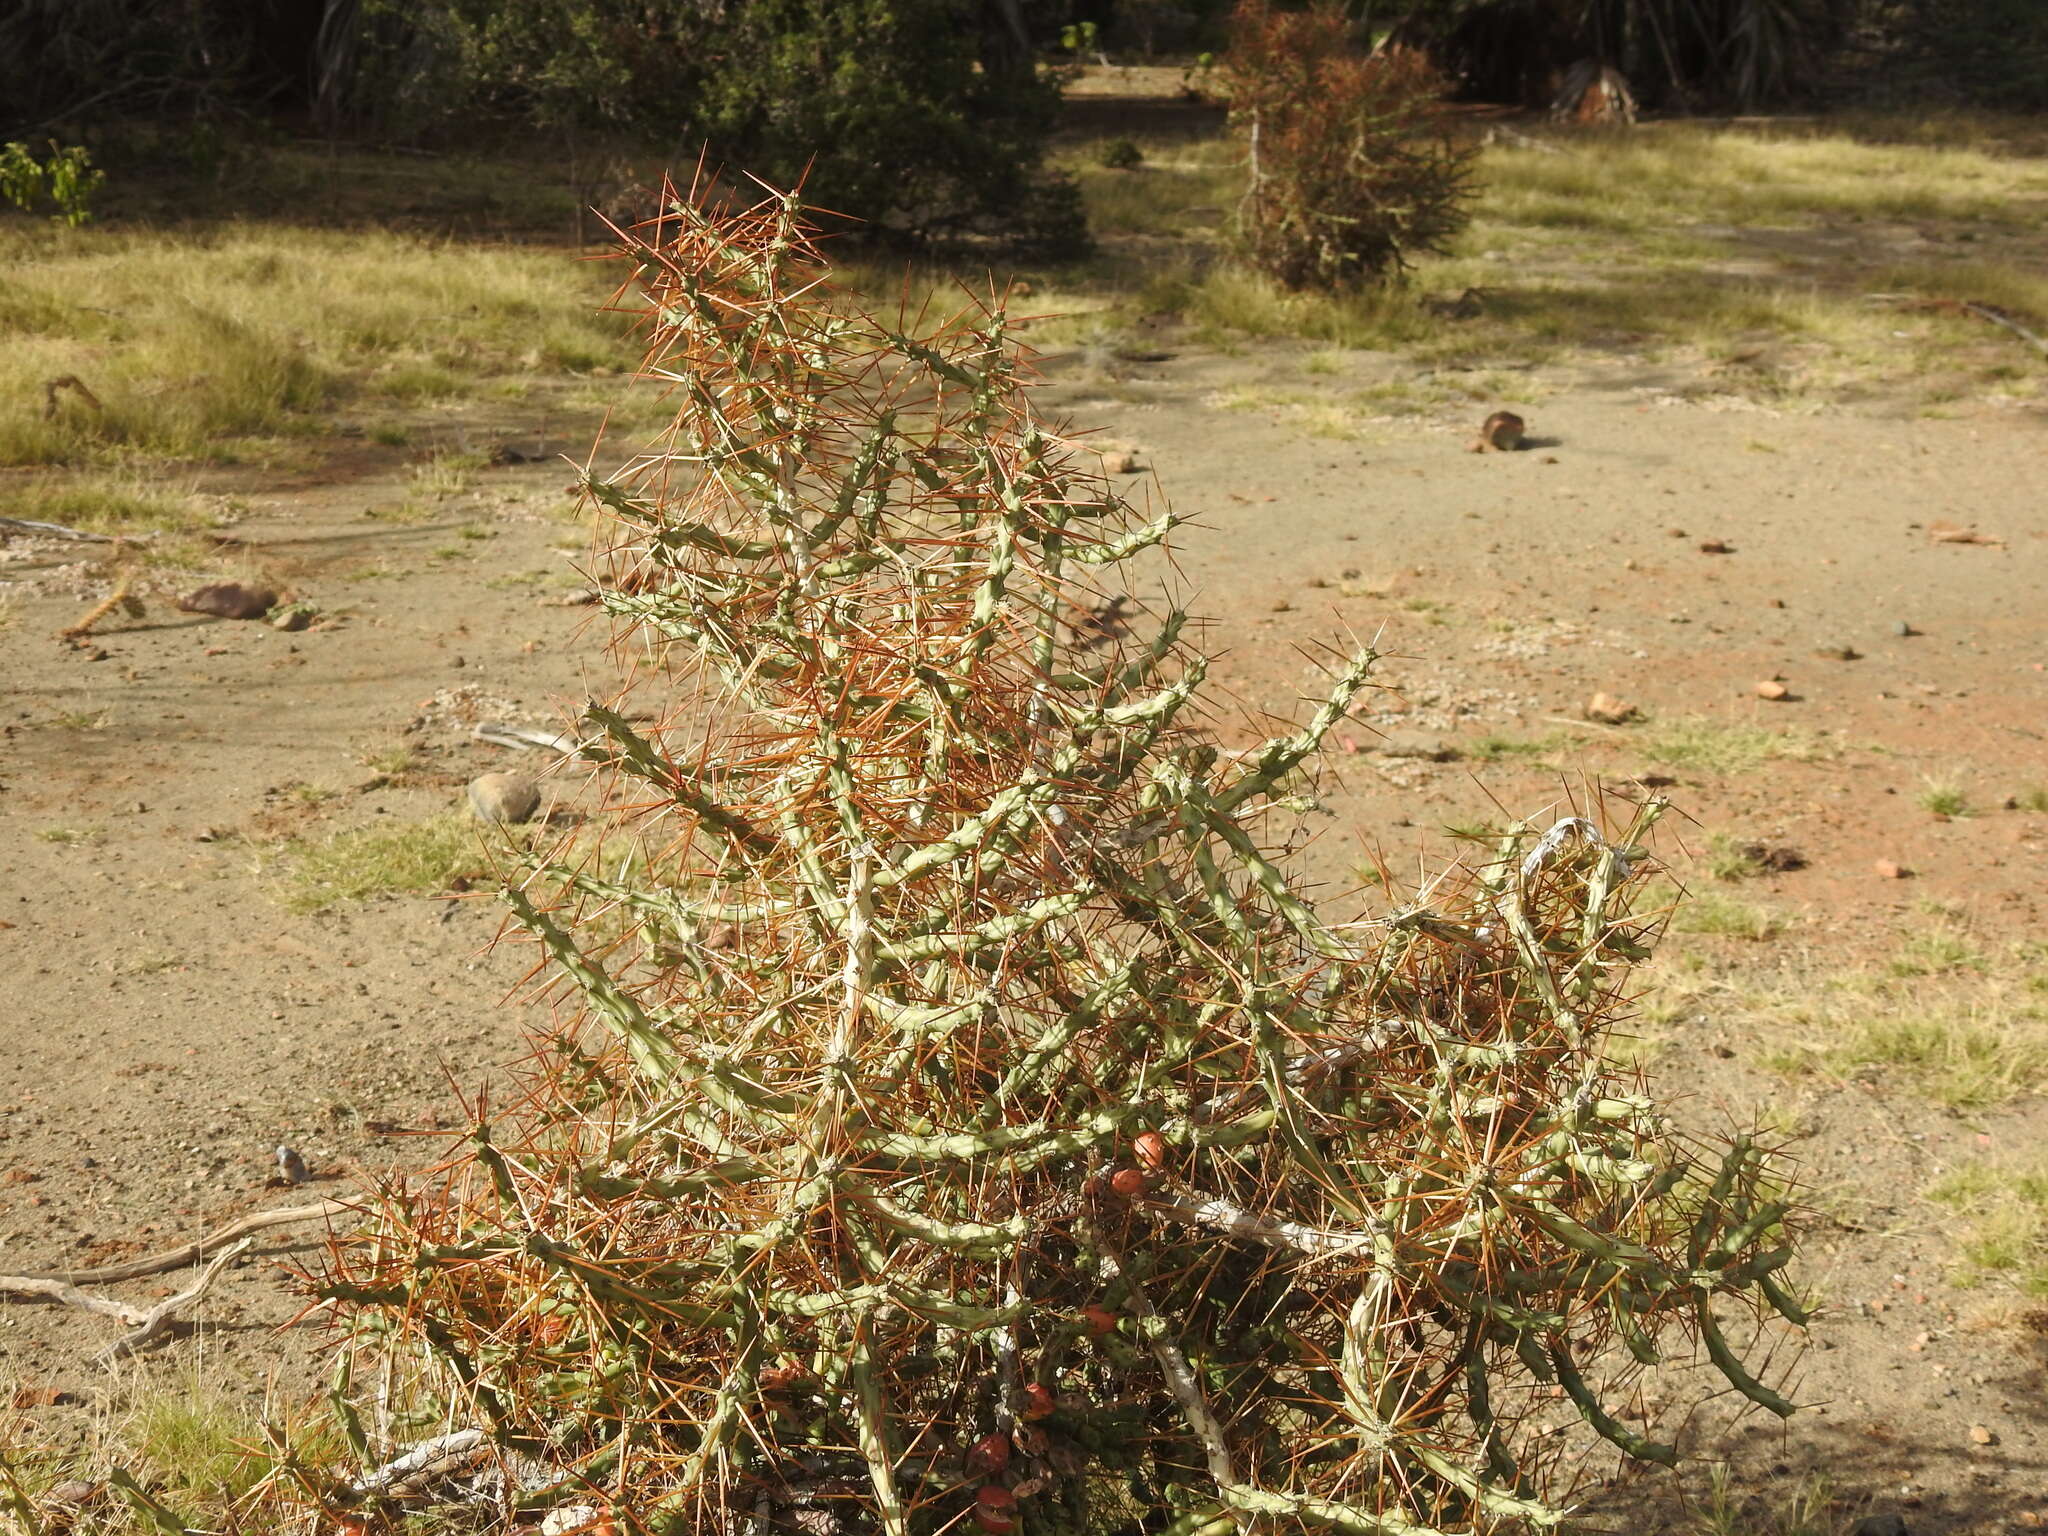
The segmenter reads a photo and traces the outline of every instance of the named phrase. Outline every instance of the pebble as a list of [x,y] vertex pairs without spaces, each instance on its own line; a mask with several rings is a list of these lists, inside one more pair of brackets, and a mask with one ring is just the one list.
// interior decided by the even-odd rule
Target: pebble
[[1970,1426],[1968,1433],[1972,1443],[1982,1446],[1993,1446],[1999,1443],[1999,1438],[1995,1432],[1985,1425],[1976,1424]]
[[1895,620],[1892,626],[1892,632],[1895,636],[1903,638],[1913,636],[1919,633],[1911,624],[1904,620]]
[[1412,759],[1440,762],[1456,761],[1461,756],[1456,747],[1432,736],[1410,733],[1394,733],[1373,744],[1370,750],[1384,757]]
[[305,630],[317,615],[317,609],[309,603],[294,602],[273,609],[266,620],[273,629],[286,632],[297,632]]
[[1614,695],[1602,691],[1594,694],[1584,707],[1584,718],[1595,723],[1617,725],[1632,721],[1640,714],[1636,705]]
[[1880,878],[1893,880],[1905,878],[1910,872],[1906,867],[1894,861],[1881,859],[1873,863],[1873,872]]
[[1860,659],[1862,654],[1849,644],[1839,644],[1829,643],[1817,646],[1813,653],[1817,658],[1848,662]]
[[1790,691],[1786,684],[1773,678],[1756,682],[1754,690],[1757,697],[1766,700],[1781,701],[1789,697]]
[[573,1504],[557,1507],[544,1517],[539,1528],[542,1536],[563,1536],[570,1532],[583,1533],[590,1532],[602,1524],[609,1524],[603,1520],[603,1512],[596,1506],[588,1504]]
[[522,774],[501,771],[483,774],[470,782],[467,793],[471,809],[481,820],[503,823],[522,823],[531,819],[540,806],[540,789],[534,780]]
[[261,619],[277,604],[277,595],[268,588],[229,582],[208,584],[179,599],[176,606],[182,611],[198,613],[229,619]]

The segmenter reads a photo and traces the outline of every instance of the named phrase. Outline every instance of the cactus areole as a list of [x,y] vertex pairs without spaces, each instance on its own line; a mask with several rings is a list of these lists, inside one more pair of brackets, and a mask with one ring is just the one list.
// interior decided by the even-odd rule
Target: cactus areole
[[1704,1352],[1718,1379],[1777,1413],[1791,1408],[1741,1357],[1804,1315],[1785,1282],[1784,1187],[1759,1146],[1687,1142],[1601,1051],[1658,922],[1632,913],[1656,802],[1611,832],[1579,818],[1516,828],[1415,902],[1348,916],[1310,902],[1291,861],[1301,793],[1375,658],[1339,660],[1300,729],[1226,753],[1178,610],[1127,639],[1068,628],[1172,523],[1136,513],[1030,405],[1027,358],[997,297],[944,321],[870,314],[831,287],[794,196],[719,214],[683,196],[623,244],[633,272],[618,301],[645,317],[648,375],[671,384],[676,424],[662,446],[586,487],[612,531],[605,597],[632,673],[623,696],[587,711],[583,751],[605,789],[607,839],[536,860],[504,892],[577,1016],[541,1042],[527,1094],[433,1177],[380,1190],[368,1235],[339,1244],[322,1286],[352,1325],[344,1373],[382,1350],[421,1360],[446,1412],[547,1473],[509,1484],[508,1503],[535,1513],[601,1495],[624,1529],[668,1533],[1170,1533],[1321,1530],[1391,1536],[1557,1523],[1592,1435],[1651,1462],[1674,1454],[1620,1419],[1631,1376],[1665,1352]]

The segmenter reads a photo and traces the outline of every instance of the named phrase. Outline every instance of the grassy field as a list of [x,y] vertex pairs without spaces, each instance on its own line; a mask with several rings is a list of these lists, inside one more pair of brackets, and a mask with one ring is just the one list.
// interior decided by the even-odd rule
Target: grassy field
[[[1397,350],[1417,365],[1509,371],[1576,355],[1699,355],[1722,368],[1727,391],[1794,405],[1903,390],[1923,406],[1975,389],[2032,397],[2039,385],[2023,346],[1974,320],[1914,303],[1969,300],[2035,316],[2048,314],[2048,267],[2037,254],[2048,216],[2048,174],[2038,161],[2011,157],[1997,128],[1974,119],[1951,124],[1948,142],[1903,143],[1874,123],[1861,134],[1663,124],[1626,136],[1563,133],[1485,147],[1473,222],[1446,258],[1423,261],[1406,284],[1339,298],[1289,293],[1215,256],[1241,184],[1234,148],[1224,143],[1151,143],[1139,168],[1110,170],[1084,145],[1068,161],[1086,191],[1092,220],[1114,249],[1135,248],[1123,295],[1096,294],[1106,326],[1162,310],[1183,316],[1211,339],[1288,336],[1336,347],[1324,371],[1341,372],[1342,350]],[[1360,416],[1386,409],[1386,397],[1363,393],[1345,401]]]
[[[1139,316],[1173,315],[1213,342],[1278,336],[1319,343],[1316,399],[1247,398],[1246,405],[1297,405],[1339,435],[1365,416],[1431,404],[1454,384],[1346,384],[1350,353],[1394,350],[1418,369],[1489,370],[1480,393],[1498,393],[1517,371],[1568,357],[1702,355],[1716,368],[1716,387],[1784,405],[1901,391],[1925,409],[1972,391],[2030,397],[2040,386],[2019,342],[1976,319],[1909,303],[1968,300],[2031,315],[2048,314],[2048,266],[2037,258],[2048,215],[2048,171],[1999,152],[1995,124],[1951,124],[1952,142],[1904,143],[1884,134],[1659,126],[1626,136],[1564,134],[1485,147],[1473,224],[1448,257],[1425,262],[1407,283],[1339,298],[1290,294],[1230,263],[1221,247],[1242,180],[1235,149],[1221,140],[1145,144],[1136,168],[1108,169],[1096,144],[1072,145],[1062,157],[1081,183],[1103,252],[1079,266],[1028,272],[1040,344],[1096,346],[1110,362]],[[0,509],[115,531],[197,517],[166,466],[182,472],[306,451],[342,420],[402,442],[407,420],[452,401],[517,397],[575,386],[631,364],[618,319],[597,311],[620,269],[577,261],[564,246],[514,242],[506,230],[561,240],[564,208],[534,193],[530,168],[455,164],[399,178],[387,162],[278,155],[254,179],[274,215],[222,220],[202,198],[180,219],[160,197],[142,224],[117,217],[79,231],[8,217],[0,228],[0,469],[94,471],[94,479],[0,476]],[[986,263],[963,257],[944,267],[868,259],[850,270],[871,292],[915,304],[954,285],[990,282]],[[431,235],[346,221],[380,192],[401,211],[443,199],[449,231]],[[1857,251],[1896,251],[1896,260],[1849,261],[1840,247],[1853,235]],[[100,407],[47,385],[76,377]],[[495,201],[478,188],[509,185],[527,190]]]

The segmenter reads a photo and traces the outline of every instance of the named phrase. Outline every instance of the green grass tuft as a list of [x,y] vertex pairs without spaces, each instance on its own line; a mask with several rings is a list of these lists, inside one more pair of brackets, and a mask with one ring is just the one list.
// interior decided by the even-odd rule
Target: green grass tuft
[[1927,1197],[1956,1211],[1968,1221],[1957,1251],[1961,1262],[1957,1280],[1968,1285],[1993,1276],[2010,1282],[2029,1295],[2048,1295],[2048,1159],[2019,1167],[1980,1162],[1952,1170],[1929,1189]]
[[1829,756],[1829,746],[1804,734],[1742,723],[1689,719],[1651,721],[1638,738],[1642,750],[1654,762],[1679,770],[1726,776],[1751,772],[1773,761],[1815,762]]
[[1920,807],[1933,815],[1951,818],[1963,818],[1974,814],[1966,790],[1952,781],[1927,778],[1923,782],[1924,787],[1916,799]]
[[1737,939],[1749,942],[1762,942],[1776,937],[1784,928],[1781,919],[1759,907],[1712,890],[1681,895],[1674,912],[1672,925],[1677,932]]
[[282,899],[295,912],[315,912],[343,903],[388,894],[428,894],[446,891],[459,876],[481,873],[490,866],[486,840],[492,834],[476,822],[453,814],[422,821],[372,825],[338,832],[319,840],[297,842],[288,849],[289,871]]

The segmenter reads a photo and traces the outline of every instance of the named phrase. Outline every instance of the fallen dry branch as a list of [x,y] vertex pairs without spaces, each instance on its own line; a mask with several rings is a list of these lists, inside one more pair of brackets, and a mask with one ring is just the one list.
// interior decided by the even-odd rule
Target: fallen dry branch
[[476,725],[472,733],[475,739],[517,750],[548,750],[567,755],[578,751],[580,744],[567,734],[543,729],[499,722],[483,722]]
[[[90,542],[114,543],[122,541],[109,535],[48,522],[7,517],[0,517],[0,529],[7,532],[36,533]],[[128,535],[129,538],[148,538],[152,535]]]
[[69,1306],[99,1312],[112,1317],[130,1327],[139,1327],[147,1316],[147,1310],[109,1298],[92,1295],[61,1279],[27,1276],[0,1276],[0,1292],[15,1296],[47,1299]]
[[312,1204],[254,1212],[229,1222],[193,1242],[159,1254],[99,1268],[14,1276],[0,1275],[0,1292],[35,1295],[50,1293],[44,1288],[53,1283],[66,1286],[95,1286],[113,1284],[188,1267],[242,1238],[270,1228],[330,1217],[355,1208],[345,1200],[330,1198]]
[[2018,321],[2000,307],[1977,302],[1951,299],[1924,299],[1905,295],[1873,294],[1868,296],[1872,302],[1890,304],[1907,310],[1965,314],[2011,331],[2048,358],[2048,339]]
[[58,398],[60,393],[67,390],[73,393],[96,413],[103,413],[102,404],[88,387],[76,375],[66,375],[47,380],[43,386],[45,397],[44,420],[55,420],[59,407]]
[[134,1330],[113,1342],[95,1356],[95,1363],[104,1365],[136,1353],[157,1339],[175,1317],[178,1311],[201,1297],[225,1267],[247,1251],[254,1239],[246,1237],[217,1253],[195,1282],[185,1290],[163,1300],[143,1314]]
[[1971,527],[1965,527],[1944,521],[1936,521],[1927,527],[1929,542],[1940,544],[1977,545],[1991,547],[2004,547],[2005,541],[2001,538]]
[[105,1364],[132,1355],[156,1340],[175,1318],[178,1311],[203,1296],[223,1268],[246,1252],[254,1239],[246,1236],[217,1252],[205,1270],[190,1287],[146,1309],[110,1298],[90,1294],[64,1278],[28,1276],[0,1276],[0,1292],[18,1296],[37,1297],[113,1317],[131,1330],[95,1355],[95,1363]]

